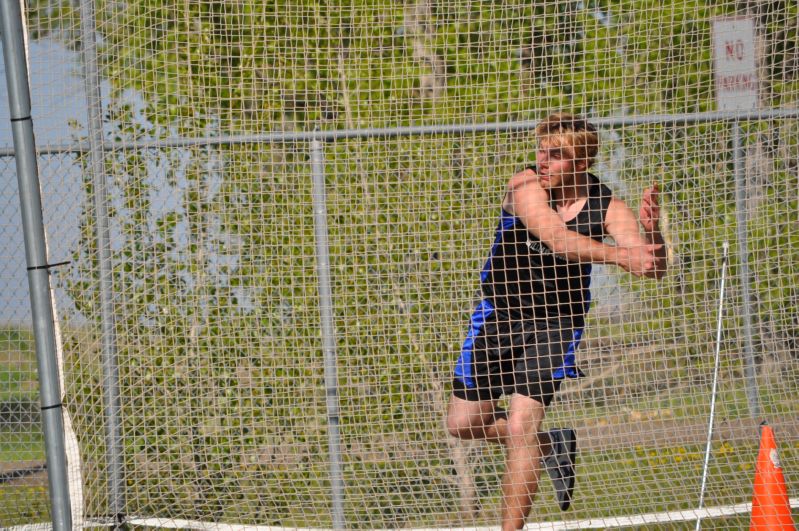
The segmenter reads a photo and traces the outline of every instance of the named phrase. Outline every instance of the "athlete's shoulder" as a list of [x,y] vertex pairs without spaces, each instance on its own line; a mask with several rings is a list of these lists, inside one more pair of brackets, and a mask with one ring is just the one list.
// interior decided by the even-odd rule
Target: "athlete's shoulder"
[[508,193],[529,188],[533,190],[544,190],[540,185],[539,178],[535,170],[535,167],[528,167],[512,176],[508,182],[507,187]]
[[509,212],[513,213],[513,205],[523,201],[525,202],[538,199],[546,200],[546,191],[541,187],[538,176],[533,167],[528,167],[512,176],[508,182],[503,203],[503,207]]

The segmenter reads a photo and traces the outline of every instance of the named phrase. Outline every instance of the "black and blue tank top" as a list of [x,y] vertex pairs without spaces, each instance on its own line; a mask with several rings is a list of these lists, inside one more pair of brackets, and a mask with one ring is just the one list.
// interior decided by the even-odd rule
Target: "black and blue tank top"
[[[490,255],[481,273],[481,288],[484,296],[490,299],[497,309],[503,309],[512,315],[524,319],[572,318],[582,320],[590,305],[590,286],[591,264],[573,262],[556,255],[539,239],[528,231],[520,219],[507,212],[503,208]],[[612,192],[593,175],[589,174],[588,198],[583,208],[576,217],[565,223],[568,229],[601,242],[606,235],[604,230],[605,218],[611,199]],[[550,207],[555,209],[554,202],[550,202]]]

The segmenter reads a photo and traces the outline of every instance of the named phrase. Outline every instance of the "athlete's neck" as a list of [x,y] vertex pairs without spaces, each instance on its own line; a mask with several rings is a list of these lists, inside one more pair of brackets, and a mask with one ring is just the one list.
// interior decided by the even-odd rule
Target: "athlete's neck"
[[588,197],[588,193],[589,179],[587,173],[579,173],[570,178],[563,181],[559,186],[555,187],[550,190],[550,196],[555,204],[561,207],[566,207]]

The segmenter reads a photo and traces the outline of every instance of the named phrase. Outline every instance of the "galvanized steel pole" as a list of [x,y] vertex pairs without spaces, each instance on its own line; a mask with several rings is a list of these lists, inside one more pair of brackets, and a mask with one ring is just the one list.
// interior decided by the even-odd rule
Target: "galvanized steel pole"
[[30,90],[20,2],[16,0],[0,1],[0,18],[11,124],[15,154],[25,247],[28,279],[38,366],[41,410],[44,434],[53,529],[57,531],[71,531],[72,525],[61,396],[58,367],[55,330],[49,271],[52,266],[48,261],[42,210],[41,195],[31,112]]
[[750,290],[751,278],[749,263],[748,236],[748,227],[747,182],[745,164],[746,157],[742,140],[741,128],[738,121],[733,121],[732,126],[732,140],[735,187],[737,234],[740,269],[740,282],[742,290],[742,309],[744,333],[744,372],[746,384],[746,392],[750,416],[756,419],[760,414],[760,407],[756,371],[756,364],[753,344],[751,307],[752,303]]
[[311,143],[311,156],[313,179],[313,212],[316,241],[317,269],[319,289],[320,318],[321,322],[328,426],[328,445],[330,457],[330,471],[333,530],[345,529],[344,510],[344,485],[341,466],[339,402],[337,379],[336,337],[334,324],[333,301],[330,279],[330,259],[326,201],[326,184],[324,162],[324,148],[321,141],[314,139]]
[[101,95],[93,2],[84,0],[80,4],[80,17],[83,73],[87,104],[89,149],[87,153],[87,168],[92,178],[99,282],[98,287],[100,303],[104,404],[106,459],[108,479],[108,509],[116,527],[123,523],[126,503],[125,494],[123,455],[121,433],[119,375],[116,342],[116,329],[113,302],[112,262],[110,248],[110,233],[108,217],[108,195],[104,159],[105,155]]

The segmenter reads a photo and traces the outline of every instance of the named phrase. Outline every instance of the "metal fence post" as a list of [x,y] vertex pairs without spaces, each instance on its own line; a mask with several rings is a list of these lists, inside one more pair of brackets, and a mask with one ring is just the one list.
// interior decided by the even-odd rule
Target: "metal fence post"
[[116,346],[115,321],[113,306],[113,286],[108,217],[108,199],[104,160],[102,105],[98,65],[93,2],[84,0],[80,4],[80,19],[84,84],[86,93],[89,137],[88,168],[93,180],[93,192],[98,260],[99,288],[101,311],[103,381],[104,397],[104,419],[105,423],[109,490],[109,510],[116,526],[123,523],[125,508],[124,471],[121,445],[119,371]]
[[745,360],[744,371],[746,382],[746,391],[750,416],[756,419],[760,414],[760,409],[753,344],[751,317],[751,295],[750,290],[751,276],[748,257],[748,211],[746,197],[746,183],[745,156],[739,120],[734,120],[732,124],[733,159],[736,191],[736,211],[738,250],[740,266],[740,279],[742,290],[742,309],[744,324],[744,338]]
[[64,430],[62,399],[59,379],[54,318],[50,285],[49,270],[53,265],[48,263],[45,234],[42,212],[41,194],[31,113],[30,90],[20,1],[14,0],[0,2],[0,18],[11,125],[13,136],[29,285],[40,389],[40,400],[48,474],[48,480],[53,528],[58,531],[71,531],[72,525]]
[[320,311],[324,359],[324,367],[328,424],[328,444],[330,456],[330,473],[333,529],[344,529],[345,525],[343,504],[344,500],[344,485],[341,467],[341,459],[339,421],[339,402],[337,380],[337,368],[336,339],[333,315],[333,301],[330,280],[330,269],[326,198],[326,190],[324,160],[324,147],[321,141],[314,139],[311,143],[311,156],[313,179],[313,207],[317,260],[317,270],[319,286]]

